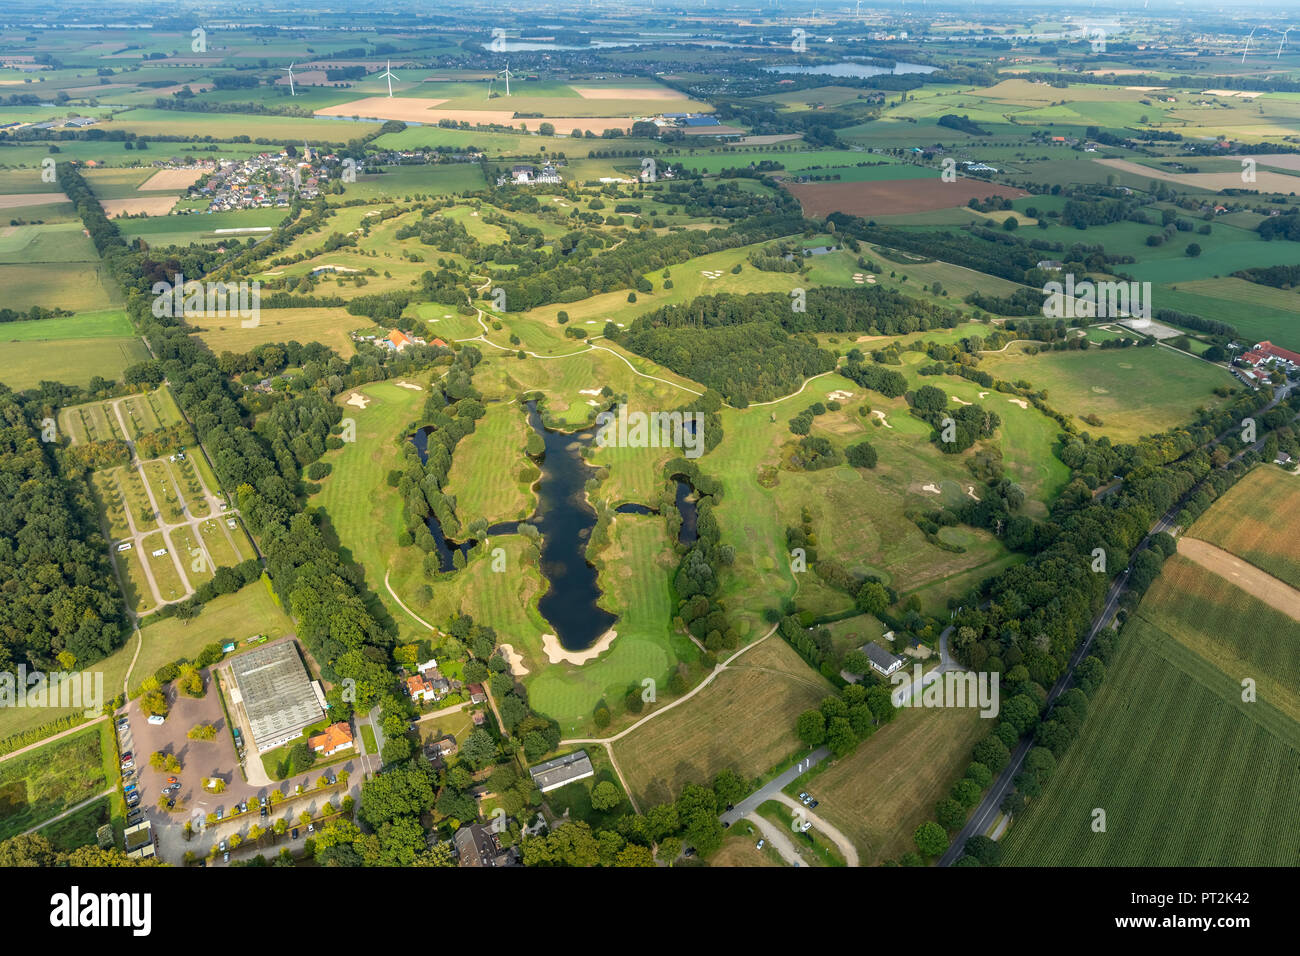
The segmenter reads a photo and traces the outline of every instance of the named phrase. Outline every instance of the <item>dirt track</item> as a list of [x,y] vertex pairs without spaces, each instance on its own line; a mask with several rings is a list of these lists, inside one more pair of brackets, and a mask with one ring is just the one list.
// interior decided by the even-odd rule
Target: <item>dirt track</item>
[[861,216],[892,215],[935,210],[966,205],[969,200],[996,196],[1013,199],[1030,195],[1021,190],[973,179],[959,178],[953,183],[942,182],[937,171],[934,178],[851,182],[795,184],[787,182],[786,187],[801,203],[805,215],[819,218],[836,211]]
[[1300,622],[1300,592],[1286,583],[1226,551],[1202,540],[1185,536],[1178,539],[1178,553],[1216,574],[1272,607]]

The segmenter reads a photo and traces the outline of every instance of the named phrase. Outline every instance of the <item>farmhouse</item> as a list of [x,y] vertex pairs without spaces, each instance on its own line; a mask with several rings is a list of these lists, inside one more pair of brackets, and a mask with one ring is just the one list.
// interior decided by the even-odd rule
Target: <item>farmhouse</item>
[[341,751],[353,749],[354,739],[350,725],[345,720],[331,725],[321,734],[313,736],[308,739],[308,746],[315,752],[325,757],[329,757]]
[[1274,345],[1268,340],[1256,344],[1255,349],[1249,355],[1261,354],[1267,358],[1290,368],[1300,367],[1300,354]]
[[303,735],[304,729],[319,720],[324,712],[317,690],[313,686],[293,640],[286,640],[258,648],[235,658],[230,667],[234,685],[231,689],[231,704],[244,710],[257,751],[265,752]]
[[869,642],[860,649],[867,655],[873,669],[883,676],[889,676],[905,664],[903,659],[889,652],[874,642]]
[[584,749],[547,761],[530,768],[529,772],[539,789],[544,793],[565,785],[594,775],[594,770],[589,757]]

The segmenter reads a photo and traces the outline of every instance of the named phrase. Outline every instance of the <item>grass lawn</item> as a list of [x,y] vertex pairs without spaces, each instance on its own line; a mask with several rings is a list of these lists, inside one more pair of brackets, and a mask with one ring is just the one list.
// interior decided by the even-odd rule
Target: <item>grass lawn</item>
[[[11,837],[114,785],[118,779],[115,771],[116,747],[111,722],[104,721],[97,725],[6,761],[0,764],[0,839]],[[43,715],[48,719],[53,715],[52,710]]]
[[501,521],[526,518],[533,511],[535,501],[528,482],[520,480],[526,471],[537,474],[537,469],[524,453],[529,428],[525,409],[517,402],[496,402],[488,405],[486,415],[477,421],[475,430],[457,445],[447,486],[443,491],[457,498],[457,513],[464,524],[482,516],[491,524]]
[[748,780],[755,779],[802,747],[794,731],[798,713],[815,706],[833,690],[829,682],[811,670],[780,637],[773,636],[748,651],[686,703],[650,721],[613,745],[619,765],[642,806],[675,799],[686,784],[707,781],[723,769],[731,768]]
[[220,596],[204,605],[199,616],[188,622],[173,618],[146,618],[141,631],[145,643],[131,675],[131,690],[134,695],[143,680],[154,673],[158,668],[181,658],[194,659],[207,644],[241,641],[258,634],[267,635],[273,640],[294,633],[294,623],[275,602],[265,580],[253,582],[234,594]]
[[366,755],[378,753],[378,748],[373,728],[367,723],[360,723],[360,731]]
[[816,813],[851,839],[858,848],[862,865],[875,865],[914,849],[911,836],[916,826],[932,818],[934,805],[966,771],[975,742],[990,729],[991,722],[982,720],[974,708],[907,708],[900,710],[895,719],[860,744],[851,754],[827,765],[797,786],[814,794],[820,803]]
[[747,821],[740,821],[728,832],[721,849],[710,857],[709,865],[713,867],[780,867],[786,865],[777,850],[767,843],[762,850],[757,849],[757,842],[761,837],[761,833]]
[[1096,414],[1103,422],[1102,426],[1079,425],[1085,430],[1110,437],[1114,441],[1132,442],[1144,435],[1153,434],[1191,420],[1199,407],[1217,405],[1221,400],[1211,392],[1217,386],[1234,384],[1227,370],[1161,347],[1132,347],[1127,349],[1047,352],[1028,357],[1021,352],[1023,345],[1015,342],[1002,353],[986,353],[979,367],[1006,381],[1026,380],[1047,392],[1047,403],[1065,413],[1077,416]]
[[1286,348],[1300,349],[1300,294],[1292,290],[1279,289],[1228,276],[1184,282],[1160,288],[1159,293],[1162,306],[1230,324],[1250,343],[1267,340]]
[[0,287],[5,288],[5,306],[17,310],[25,310],[35,306],[51,309],[63,309],[75,312],[91,312],[120,304],[121,296],[115,283],[98,262],[23,262],[19,263],[0,264]]

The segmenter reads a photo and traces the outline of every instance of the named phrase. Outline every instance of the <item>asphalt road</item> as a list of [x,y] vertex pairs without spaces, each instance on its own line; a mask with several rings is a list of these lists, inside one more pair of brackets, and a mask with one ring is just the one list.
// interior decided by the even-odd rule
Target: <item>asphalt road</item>
[[[1014,789],[1013,782],[1033,744],[1031,736],[1022,739],[1012,753],[1010,762],[998,776],[989,791],[940,859],[938,865],[949,866],[961,856],[965,843],[970,837],[985,833],[996,819],[1005,796]],[[1064,672],[1050,691],[1044,718],[1048,715],[1056,700],[1069,684],[1077,666],[1087,654],[1095,637],[1113,618],[1118,608],[1119,600],[1128,581],[1129,573],[1127,568],[1114,581],[1108,593],[1106,603],[1094,620],[1087,637],[1077,648]],[[1181,501],[1156,522],[1134,550],[1130,559],[1149,545],[1151,537],[1174,527],[1176,516],[1183,506]],[[1277,390],[1272,400],[1254,414],[1260,416],[1286,399],[1292,388],[1291,382]],[[1233,460],[1240,458],[1248,450],[1260,450],[1267,438],[1261,439],[1237,454]],[[1233,431],[1235,427],[1214,438],[1206,447],[1212,447]]]
[[772,798],[786,786],[807,772],[830,755],[830,749],[824,746],[816,749],[798,763],[771,780],[736,804],[729,810],[720,815],[719,819],[725,824],[731,824],[755,810],[765,801]]

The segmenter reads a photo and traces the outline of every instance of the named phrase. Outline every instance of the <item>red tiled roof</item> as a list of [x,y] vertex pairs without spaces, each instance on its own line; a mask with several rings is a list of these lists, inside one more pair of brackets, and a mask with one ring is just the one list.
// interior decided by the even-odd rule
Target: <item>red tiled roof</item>
[[328,754],[344,746],[352,744],[353,738],[350,726],[347,722],[339,722],[328,727],[322,734],[309,738],[308,745],[314,750],[318,750]]
[[1257,344],[1256,349],[1269,355],[1289,361],[1293,363],[1300,364],[1300,354],[1274,345],[1270,341],[1265,341]]

